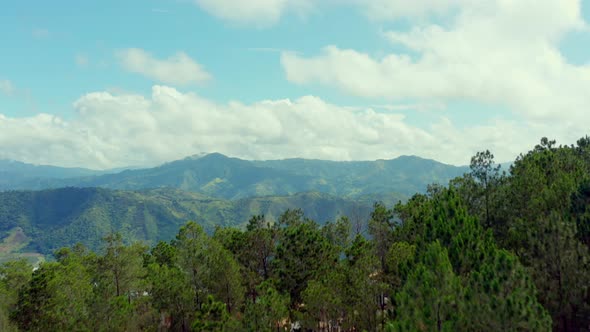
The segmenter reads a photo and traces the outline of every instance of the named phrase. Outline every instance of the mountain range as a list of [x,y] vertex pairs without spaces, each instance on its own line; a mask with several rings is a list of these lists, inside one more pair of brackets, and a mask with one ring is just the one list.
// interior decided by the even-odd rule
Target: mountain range
[[405,156],[390,160],[339,162],[320,160],[294,159],[263,161],[249,161],[213,153],[170,162],[154,168],[99,171],[80,168],[64,168],[52,166],[38,166],[12,161],[0,161],[0,260],[12,257],[43,257],[58,248],[80,242],[93,249],[99,249],[102,237],[113,231],[120,232],[128,242],[138,240],[151,244],[161,240],[170,240],[187,220],[193,220],[204,226],[209,233],[217,226],[243,226],[252,215],[263,215],[272,222],[287,209],[301,208],[306,216],[323,224],[344,215],[365,223],[375,201],[382,201],[389,206],[418,192],[424,192],[428,184],[435,183],[445,184],[451,179],[468,171],[468,167],[457,167],[413,156]]
[[251,161],[228,157],[217,153],[201,156],[189,157],[152,168],[101,172],[82,169],[68,169],[49,166],[35,166],[16,162],[7,172],[0,162],[0,190],[15,190],[22,189],[35,190],[64,187],[97,187],[126,190],[137,190],[168,187],[226,199],[237,199],[254,196],[287,195],[303,192],[316,191],[353,199],[364,195],[381,194],[387,195],[393,192],[407,196],[424,191],[429,183],[446,183],[451,179],[466,172],[468,168],[449,165],[413,156],[404,156],[389,160],[339,162],[322,160],[292,159],[264,161]]

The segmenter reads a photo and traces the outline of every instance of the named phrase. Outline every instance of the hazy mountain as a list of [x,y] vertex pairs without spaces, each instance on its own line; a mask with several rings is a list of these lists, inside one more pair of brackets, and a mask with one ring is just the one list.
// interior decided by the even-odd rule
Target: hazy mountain
[[258,165],[292,172],[299,175],[316,177],[318,183],[322,183],[329,188],[328,192],[349,197],[395,191],[409,196],[417,192],[423,192],[428,184],[437,183],[445,184],[451,179],[468,171],[468,167],[459,167],[441,163],[433,160],[412,156],[402,156],[397,158],[388,160],[339,162],[319,160],[293,159],[266,161],[254,161],[253,163]]
[[35,165],[12,160],[0,159],[0,190],[13,189],[40,189],[54,186],[62,180],[70,178],[76,178],[100,175],[119,172],[123,169],[117,169],[102,171],[94,170],[83,168],[69,168],[46,165]]
[[301,193],[289,196],[273,196],[250,198],[232,201],[208,197],[200,194],[171,189],[158,189],[135,192],[112,190],[97,188],[62,188],[39,191],[10,191],[0,193],[0,256],[11,251],[7,244],[2,242],[16,232],[20,237],[28,239],[26,245],[17,241],[19,248],[11,248],[20,251],[47,254],[58,248],[81,242],[94,249],[99,249],[102,237],[112,231],[120,232],[127,240],[143,240],[153,244],[160,239],[170,240],[178,232],[179,226],[189,220],[193,220],[204,226],[207,231],[213,231],[215,226],[238,226],[246,223],[252,215],[264,214],[269,220],[274,220],[287,209],[301,208],[308,217],[323,223],[336,218],[341,214],[365,220],[371,209],[372,201],[357,202],[320,193]]
[[314,178],[310,176],[301,176],[288,171],[258,166],[252,162],[235,158],[231,158],[215,153],[199,157],[191,157],[169,163],[153,168],[137,170],[129,170],[119,173],[57,182],[58,185],[101,187],[116,189],[135,190],[166,187],[175,188],[222,198],[233,199],[256,196],[297,193],[314,189],[311,184]]
[[445,184],[451,179],[467,171],[467,167],[457,167],[413,156],[405,156],[389,160],[342,162],[318,160],[294,159],[263,161],[247,161],[214,153],[175,161],[153,168],[134,170],[127,170],[119,173],[64,179],[54,179],[39,181],[28,187],[31,183],[22,183],[14,188],[23,189],[55,188],[67,186],[86,187],[102,187],[116,189],[135,190],[166,187],[180,189],[226,199],[236,199],[254,196],[275,195],[288,195],[300,192],[316,191],[349,198],[357,198],[364,195],[399,193],[408,197],[417,192],[423,192],[428,184],[437,182]]

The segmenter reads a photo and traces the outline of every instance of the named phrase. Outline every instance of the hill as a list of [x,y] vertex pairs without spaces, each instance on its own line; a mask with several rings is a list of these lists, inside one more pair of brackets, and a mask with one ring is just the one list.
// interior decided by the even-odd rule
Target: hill
[[[301,208],[307,216],[319,222],[333,220],[340,215],[358,216],[365,219],[372,205],[368,201],[360,203],[322,193],[300,193],[288,196],[272,196],[249,198],[232,201],[204,196],[200,194],[171,189],[161,189],[138,191],[123,191],[100,188],[62,188],[39,191],[9,191],[0,193],[0,250],[0,255],[18,252],[50,254],[54,249],[80,242],[95,250],[101,246],[101,238],[112,231],[120,232],[127,241],[140,240],[153,245],[157,240],[170,240],[177,232],[179,227],[187,221],[192,220],[204,226],[207,231],[212,232],[216,226],[239,226],[247,222],[252,215],[264,214],[271,221],[287,209]],[[16,242],[15,237],[24,240]]]
[[53,186],[61,180],[72,178],[95,176],[119,172],[120,170],[111,170],[101,171],[82,168],[69,168],[46,165],[35,165],[12,160],[0,159],[0,190],[31,189],[40,189]]
[[139,190],[151,188],[175,188],[225,199],[238,199],[255,196],[280,195],[290,195],[300,192],[315,191],[352,199],[356,199],[366,195],[390,195],[394,193],[403,196],[409,196],[417,192],[424,192],[428,184],[435,183],[446,184],[449,180],[466,172],[467,168],[443,164],[436,161],[412,156],[405,156],[389,160],[342,162],[318,160],[294,159],[263,161],[251,161],[228,157],[217,153],[202,156],[190,157],[152,168],[122,171],[118,173],[63,179],[55,179],[38,182],[33,186],[27,188],[27,183],[21,183],[16,189],[28,189],[55,188],[68,186],[83,187],[99,187],[126,190]]

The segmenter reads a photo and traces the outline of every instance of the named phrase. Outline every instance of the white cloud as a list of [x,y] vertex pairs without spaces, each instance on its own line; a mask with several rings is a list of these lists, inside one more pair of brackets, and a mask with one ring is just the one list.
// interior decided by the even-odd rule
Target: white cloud
[[[308,57],[283,52],[282,62],[287,78],[294,83],[303,84],[318,83],[337,87],[351,94],[369,98],[408,99],[436,101],[469,100],[482,103],[506,106],[533,121],[563,121],[564,111],[573,122],[588,120],[587,107],[590,103],[590,65],[578,66],[569,63],[559,50],[559,39],[568,32],[587,29],[580,13],[580,2],[575,0],[514,1],[498,0],[494,1],[441,1],[449,6],[456,6],[456,11],[448,28],[432,23],[417,24],[409,31],[390,31],[383,33],[391,42],[409,49],[407,53],[395,53],[379,58],[354,50],[328,46],[319,55]],[[402,6],[401,1],[383,1],[383,5]],[[427,13],[427,8],[419,7],[416,12]],[[369,1],[375,5],[380,1]]]
[[[577,137],[566,129],[557,131],[551,126],[535,126],[499,119],[481,125],[465,128],[456,126],[444,117],[436,116],[423,128],[414,127],[402,114],[377,112],[369,108],[349,108],[328,103],[317,97],[306,96],[293,100],[265,100],[250,104],[235,102],[218,104],[191,93],[182,93],[167,86],[154,86],[150,97],[131,94],[117,95],[107,92],[97,92],[84,95],[73,104],[78,116],[67,120],[46,113],[27,118],[11,118],[0,114],[0,157],[37,163],[104,168],[132,165],[152,165],[202,152],[217,152],[248,159],[269,159],[295,157],[347,160],[387,159],[406,154],[418,155],[456,164],[467,164],[471,155],[485,148],[491,148],[499,160],[509,160],[533,146],[541,136],[551,133],[562,142],[573,142]],[[385,105],[395,110],[396,105]],[[399,105],[405,109],[409,105]]]
[[210,14],[224,20],[241,24],[253,24],[260,27],[264,27],[272,25],[278,22],[287,11],[292,11],[302,14],[310,10],[313,6],[313,2],[318,0],[250,0],[246,1],[224,0],[195,0],[198,6]]
[[0,91],[1,93],[6,95],[9,96],[13,95],[15,91],[15,89],[11,81],[4,79],[0,79]]
[[207,81],[211,78],[210,74],[198,63],[183,52],[179,52],[172,56],[166,59],[158,59],[154,57],[149,53],[141,49],[131,48],[116,52],[122,66],[128,71],[140,74],[159,82],[178,85],[185,85]]

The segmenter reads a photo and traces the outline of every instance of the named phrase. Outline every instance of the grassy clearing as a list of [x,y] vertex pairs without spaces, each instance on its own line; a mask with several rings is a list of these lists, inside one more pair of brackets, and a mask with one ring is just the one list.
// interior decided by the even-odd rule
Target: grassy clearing
[[34,252],[21,252],[30,242],[31,240],[20,227],[16,227],[8,232],[8,235],[4,238],[0,244],[0,263],[13,260],[25,259],[36,266],[45,260],[45,257],[41,254]]
[[9,231],[8,236],[4,238],[0,244],[0,255],[5,254],[17,252],[21,250],[29,244],[30,240],[19,226]]

